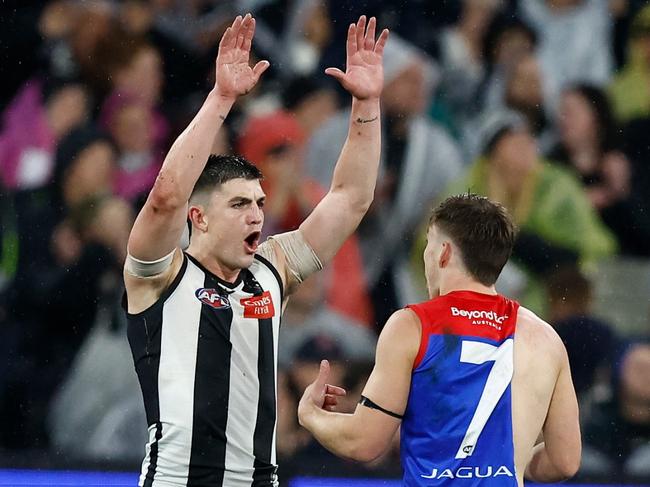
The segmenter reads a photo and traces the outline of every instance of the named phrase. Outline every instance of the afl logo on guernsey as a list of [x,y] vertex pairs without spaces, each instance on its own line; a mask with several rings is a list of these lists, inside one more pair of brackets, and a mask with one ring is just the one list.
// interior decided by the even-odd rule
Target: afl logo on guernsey
[[230,308],[230,303],[227,297],[222,296],[218,291],[212,288],[201,288],[196,290],[195,295],[201,302],[212,307],[216,309],[226,309]]

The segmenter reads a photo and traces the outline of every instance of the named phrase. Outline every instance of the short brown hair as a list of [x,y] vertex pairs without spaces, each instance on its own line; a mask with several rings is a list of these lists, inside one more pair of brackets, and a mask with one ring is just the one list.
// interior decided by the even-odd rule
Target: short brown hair
[[460,250],[462,260],[468,272],[482,284],[489,286],[494,284],[512,253],[516,232],[515,226],[505,208],[500,204],[478,195],[469,193],[450,197],[433,210],[428,226],[434,224],[449,237]]

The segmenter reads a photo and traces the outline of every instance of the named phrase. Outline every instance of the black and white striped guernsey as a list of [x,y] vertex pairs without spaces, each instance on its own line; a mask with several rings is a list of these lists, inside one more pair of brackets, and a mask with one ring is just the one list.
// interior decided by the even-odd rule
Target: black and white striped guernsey
[[141,313],[128,315],[128,337],[143,394],[149,430],[149,437],[139,485],[145,487],[212,486],[277,486],[275,441],[276,427],[276,378],[278,338],[283,295],[282,282],[275,266],[257,254],[251,267],[241,271],[236,283],[226,283],[185,253],[181,270],[172,284],[155,304]]

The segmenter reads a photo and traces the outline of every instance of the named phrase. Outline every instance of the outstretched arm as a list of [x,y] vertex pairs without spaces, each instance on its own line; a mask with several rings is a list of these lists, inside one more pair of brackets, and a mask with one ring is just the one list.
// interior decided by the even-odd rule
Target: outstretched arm
[[130,235],[128,245],[130,254],[139,260],[152,261],[162,258],[177,248],[187,217],[188,201],[194,186],[206,164],[217,133],[238,96],[248,93],[256,84],[260,76],[269,66],[268,61],[260,61],[252,69],[249,65],[249,57],[256,21],[248,14],[244,17],[238,16],[224,34],[220,42],[216,64],[216,78],[215,85],[197,114],[180,136],[176,139],[169,152],[145,204],[137,218]]
[[331,260],[343,243],[355,230],[368,209],[373,199],[379,164],[381,143],[380,104],[379,99],[383,86],[383,52],[388,36],[388,31],[384,30],[375,42],[376,19],[372,17],[366,26],[366,19],[363,15],[356,24],[351,24],[348,31],[346,73],[334,68],[327,68],[326,73],[336,78],[353,97],[348,136],[335,168],[329,192],[300,226],[300,230],[323,264]]
[[420,324],[414,313],[409,310],[400,310],[389,319],[380,336],[377,347],[376,363],[362,394],[385,411],[359,404],[353,414],[335,413],[337,397],[346,394],[343,389],[327,384],[329,365],[323,360],[317,379],[305,391],[299,405],[298,412],[300,424],[311,432],[321,444],[336,455],[362,462],[371,461],[380,456],[388,447],[400,423],[399,417],[405,412],[408,397],[413,363],[419,347],[420,335]]

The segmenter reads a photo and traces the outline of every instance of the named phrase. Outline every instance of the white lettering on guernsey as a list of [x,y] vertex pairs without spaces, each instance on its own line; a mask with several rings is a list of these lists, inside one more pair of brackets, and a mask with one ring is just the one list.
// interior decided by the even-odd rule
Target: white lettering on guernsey
[[421,475],[422,478],[429,479],[462,479],[485,478],[492,478],[500,476],[514,477],[514,475],[507,466],[503,465],[496,467],[490,465],[485,467],[471,466],[460,467],[455,471],[449,468],[440,471],[438,468],[433,468],[430,475]]
[[500,316],[494,311],[466,310],[457,308],[453,306],[450,308],[452,316],[458,316],[470,319],[474,325],[488,325],[500,331],[501,330],[501,326],[508,317],[507,315]]

